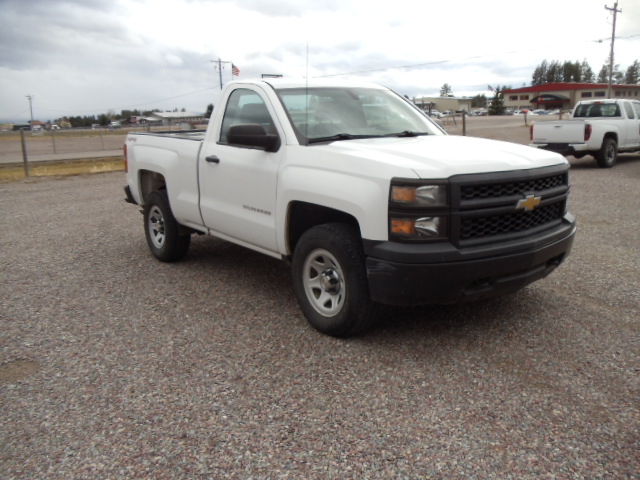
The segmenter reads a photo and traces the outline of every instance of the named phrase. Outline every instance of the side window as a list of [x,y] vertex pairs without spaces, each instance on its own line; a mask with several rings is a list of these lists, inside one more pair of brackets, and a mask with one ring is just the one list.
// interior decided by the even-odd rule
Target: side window
[[227,139],[230,127],[241,124],[260,124],[264,129],[266,133],[277,133],[272,119],[264,101],[256,92],[246,89],[236,89],[230,96],[228,101],[223,119],[219,142],[222,143],[228,143]]
[[634,101],[633,106],[636,113],[637,118],[640,118],[640,103]]
[[631,103],[627,102],[624,102],[625,109],[627,114],[628,118],[633,119],[635,118],[634,111],[633,107],[632,107]]

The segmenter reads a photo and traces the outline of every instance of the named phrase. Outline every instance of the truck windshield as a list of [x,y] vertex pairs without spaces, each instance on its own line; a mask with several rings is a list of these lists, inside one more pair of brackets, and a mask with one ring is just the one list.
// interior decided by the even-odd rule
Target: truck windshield
[[389,90],[370,88],[321,87],[323,88],[297,88],[276,90],[287,112],[301,144],[319,143],[325,141],[331,141],[396,136],[403,137],[444,133],[433,122],[402,98]]

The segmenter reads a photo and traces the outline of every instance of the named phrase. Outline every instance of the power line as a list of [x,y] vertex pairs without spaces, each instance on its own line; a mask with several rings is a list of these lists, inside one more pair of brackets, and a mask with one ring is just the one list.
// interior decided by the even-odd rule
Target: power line
[[[436,65],[488,58],[501,55],[518,54],[539,50],[550,47],[556,47],[555,43],[544,46],[539,45],[534,48],[520,50],[506,51],[454,59],[446,60],[440,60],[415,64],[405,65],[363,70],[350,72],[346,72],[316,76],[315,78],[323,78],[336,77],[350,75],[356,75],[394,70],[408,69],[432,66]],[[629,35],[618,37],[618,39],[628,39],[640,36],[640,34]],[[589,40],[579,41],[579,43],[591,42],[602,43],[604,39],[597,39],[595,40]]]
[[[128,105],[120,108],[120,110],[130,109],[146,105],[154,104],[171,100],[200,93],[204,92],[208,90],[212,90],[217,87],[208,87],[195,91],[189,92],[174,96],[145,102],[137,104]],[[95,108],[79,110],[73,109],[74,111],[79,112],[87,112],[104,111],[112,109],[114,107],[107,108],[103,108],[97,107]],[[43,111],[54,112],[66,112],[71,109],[55,109],[39,108]]]

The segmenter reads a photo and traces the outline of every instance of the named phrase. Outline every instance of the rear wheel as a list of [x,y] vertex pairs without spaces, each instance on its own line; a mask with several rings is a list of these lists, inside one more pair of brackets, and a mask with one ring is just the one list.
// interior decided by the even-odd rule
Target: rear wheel
[[145,200],[144,213],[144,218],[145,232],[148,245],[153,255],[159,260],[165,262],[172,262],[182,259],[186,254],[189,248],[191,240],[191,235],[181,235],[179,226],[172,213],[166,191],[163,190],[150,193]]
[[617,143],[614,139],[610,138],[605,138],[602,145],[600,150],[596,153],[595,157],[597,161],[599,167],[604,168],[610,168],[614,166],[616,162],[617,158],[618,150]]
[[294,291],[303,312],[310,324],[319,331],[325,334],[337,337],[345,337],[361,333],[371,326],[377,316],[379,306],[370,300],[363,253],[360,238],[355,228],[345,224],[325,224],[312,228],[303,234],[295,248],[292,265]]

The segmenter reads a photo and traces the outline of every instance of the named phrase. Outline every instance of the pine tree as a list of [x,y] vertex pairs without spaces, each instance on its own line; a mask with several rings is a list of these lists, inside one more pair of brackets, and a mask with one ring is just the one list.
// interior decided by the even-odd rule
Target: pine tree
[[453,94],[451,86],[447,83],[445,83],[441,88],[440,92],[440,96],[443,97],[453,96]]
[[595,75],[594,75],[593,71],[585,59],[583,61],[580,66],[580,70],[581,80],[582,82],[593,83],[595,79]]
[[609,75],[609,68],[607,64],[603,65],[598,75],[597,80],[598,83],[608,83]]
[[636,59],[627,69],[625,74],[624,83],[631,85],[640,84],[640,62]]
[[534,71],[531,84],[535,86],[536,85],[540,85],[546,83],[546,79],[548,70],[548,64],[546,58]]
[[506,89],[510,89],[512,87],[506,85],[501,87],[499,86],[495,87],[494,96],[491,101],[488,111],[489,115],[502,115],[506,109],[504,105],[504,96],[502,92]]

